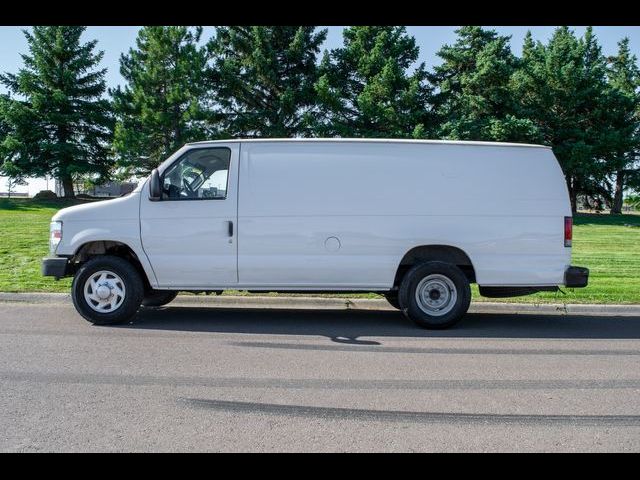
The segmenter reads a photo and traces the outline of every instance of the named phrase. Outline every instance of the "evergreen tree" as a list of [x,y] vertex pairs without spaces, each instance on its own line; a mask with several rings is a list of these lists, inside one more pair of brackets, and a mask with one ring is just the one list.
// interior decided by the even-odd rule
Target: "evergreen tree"
[[180,26],[152,26],[143,28],[137,33],[136,46],[120,57],[121,73],[127,83],[123,89],[119,87],[111,91],[117,120],[114,137],[114,148],[119,157],[118,163],[127,173],[139,175],[147,174],[169,155],[189,141],[204,140],[215,135],[209,111],[206,81],[209,56],[206,47],[198,45],[202,32],[202,27],[191,28]]
[[7,106],[10,102],[10,97],[5,94],[0,94],[0,147],[4,141],[4,140],[9,133],[10,129],[4,117],[4,113],[7,108]]
[[1,103],[2,116],[9,127],[9,132],[3,140],[1,149],[4,158],[3,171],[12,171],[14,176],[41,176],[49,173],[61,182],[66,197],[74,197],[73,179],[79,175],[96,174],[103,178],[108,177],[111,164],[107,143],[110,139],[112,126],[109,102],[101,97],[105,91],[105,69],[96,69],[102,58],[103,52],[94,53],[96,40],[81,44],[80,38],[86,27],[66,26],[35,26],[32,33],[24,32],[28,42],[29,54],[23,55],[24,67],[16,74],[7,73],[0,76],[0,80],[9,90],[12,96]]
[[618,214],[622,212],[623,198],[623,193],[626,186],[640,183],[640,172],[638,164],[640,153],[640,70],[637,63],[637,57],[630,52],[628,37],[618,42],[618,54],[609,58],[609,66],[608,73],[609,85],[612,90],[608,110],[613,116],[612,140],[615,144],[610,164],[615,176],[611,213]]
[[577,194],[602,194],[602,184],[607,168],[604,159],[611,151],[610,130],[611,123],[607,109],[607,94],[605,61],[591,29],[587,29],[584,39],[578,39],[568,27],[558,27],[546,46],[539,42],[534,44],[528,35],[523,52],[522,65],[514,76],[514,87],[523,115],[534,121],[540,132],[544,143],[551,146],[563,169],[567,182],[573,211],[577,206]]
[[4,147],[6,139],[11,131],[9,124],[5,120],[4,116],[12,103],[8,95],[0,95],[0,176],[7,177],[6,185],[8,194],[10,195],[13,187],[17,185],[24,185],[25,183],[23,171],[14,163],[10,160],[11,156],[11,152],[7,152]]
[[10,132],[10,128],[5,118],[5,115],[9,108],[11,103],[10,97],[5,94],[0,94],[0,175],[3,175],[2,170],[4,163],[4,158],[5,156],[3,150],[2,150],[4,142],[6,138]]
[[[536,127],[530,120],[523,117],[518,109],[511,83],[513,76],[519,65],[518,59],[512,54],[509,45],[510,37],[500,36],[493,30],[486,30],[476,26],[465,26],[455,31],[458,37],[454,45],[444,45],[437,54],[442,60],[442,64],[436,67],[433,78],[439,90],[436,100],[438,115],[442,123],[439,132],[442,137],[453,139],[488,141],[511,141],[534,142],[540,140]],[[532,42],[529,36],[527,42]]]
[[317,78],[316,58],[320,48],[326,37],[327,30],[317,32],[314,26],[243,26],[239,27],[219,27],[209,45],[214,57],[214,66],[211,78],[222,119],[224,135],[235,137],[285,137],[308,136],[316,114],[314,84]]
[[414,38],[408,35],[404,27],[384,26],[352,26],[343,31],[343,46],[325,53],[320,68],[320,77],[316,85],[322,118],[316,126],[316,133],[322,136],[410,138],[424,138],[432,133],[434,122],[430,103],[432,94],[424,64],[417,65],[414,71],[409,71],[418,59],[419,50]]
[[625,148],[626,142],[623,123],[629,118],[624,112],[626,100],[617,90],[609,85],[607,80],[607,61],[595,36],[592,27],[587,27],[583,41],[584,47],[585,69],[587,82],[593,95],[590,113],[592,118],[588,131],[594,141],[592,162],[589,166],[583,182],[583,192],[588,198],[595,198],[598,204],[606,203],[610,204],[611,198],[607,178],[612,172],[612,166],[616,163],[617,151]]

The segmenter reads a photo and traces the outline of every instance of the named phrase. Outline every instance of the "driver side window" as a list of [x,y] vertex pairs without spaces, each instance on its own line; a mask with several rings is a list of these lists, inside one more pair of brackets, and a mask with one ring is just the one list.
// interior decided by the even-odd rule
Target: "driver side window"
[[229,148],[200,148],[189,151],[173,164],[164,172],[162,180],[162,200],[190,200],[217,199],[222,200],[226,198],[227,192],[228,175],[231,152]]

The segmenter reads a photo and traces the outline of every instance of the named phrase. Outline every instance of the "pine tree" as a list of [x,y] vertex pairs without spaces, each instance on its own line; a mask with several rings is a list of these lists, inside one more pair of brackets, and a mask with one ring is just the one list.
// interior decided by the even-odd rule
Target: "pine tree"
[[8,112],[11,104],[11,101],[8,95],[0,95],[0,176],[7,177],[6,186],[9,197],[10,197],[13,186],[26,184],[23,172],[16,164],[11,161],[11,152],[5,151],[4,145],[7,138],[11,131],[10,125],[7,122],[4,117],[5,112]]
[[198,45],[202,32],[202,27],[191,28],[180,26],[152,26],[143,28],[138,32],[136,47],[120,57],[121,73],[127,83],[124,87],[111,90],[117,119],[114,137],[114,148],[118,155],[118,164],[127,174],[146,175],[169,155],[189,141],[204,140],[215,136],[215,124],[209,115],[207,81],[209,55],[206,47]]
[[10,97],[5,94],[0,94],[0,147],[4,141],[4,140],[9,133],[10,132],[10,128],[4,117],[4,113],[7,109],[7,107],[10,102]]
[[533,39],[532,34],[529,29],[525,35],[523,43],[522,54],[522,58],[526,60],[527,58],[535,52],[535,47],[536,45]]
[[326,37],[327,30],[317,32],[314,26],[245,26],[239,27],[219,27],[209,44],[214,56],[214,66],[211,79],[222,121],[224,135],[234,137],[285,137],[308,136],[316,114],[314,84],[317,78],[316,58],[320,48]]
[[5,140],[11,130],[5,118],[5,115],[9,108],[11,103],[10,97],[5,94],[0,94],[0,175],[3,175],[4,161],[5,155],[2,149]]
[[424,138],[432,134],[434,121],[431,109],[431,97],[432,93],[424,63],[418,64],[411,73],[411,68],[418,61],[419,50],[414,38],[407,34],[405,27],[383,26],[352,26],[343,31],[343,46],[325,53],[320,66],[320,77],[316,85],[322,118],[316,126],[316,133],[322,136],[412,138]]
[[[438,115],[442,124],[438,132],[443,137],[453,139],[487,141],[539,141],[539,136],[534,123],[523,117],[518,109],[511,83],[514,74],[519,66],[518,59],[512,54],[509,44],[510,37],[500,36],[493,30],[486,30],[476,26],[465,26],[455,31],[458,37],[454,45],[444,45],[437,54],[442,60],[442,64],[436,67],[433,79],[439,90],[436,100]],[[530,36],[526,42],[531,42]]]
[[619,215],[622,211],[624,189],[629,184],[640,184],[640,171],[638,163],[640,155],[640,70],[637,63],[637,57],[630,52],[628,37],[618,43],[618,51],[616,55],[609,58],[608,78],[611,91],[611,100],[608,104],[608,110],[614,118],[612,132],[614,136],[612,140],[615,144],[610,164],[615,177],[611,213]]
[[32,33],[24,32],[28,42],[29,54],[23,55],[24,67],[16,74],[7,73],[0,76],[0,80],[9,90],[11,98],[2,102],[2,116],[9,127],[9,132],[4,139],[1,149],[4,159],[4,171],[12,171],[14,176],[41,176],[49,173],[61,182],[66,197],[74,197],[73,180],[80,175],[97,175],[101,178],[107,178],[112,164],[107,143],[110,139],[113,124],[108,100],[102,98],[105,88],[105,69],[96,69],[102,58],[103,52],[94,53],[96,40],[81,44],[80,38],[86,27],[66,26],[35,26]]
[[578,39],[568,27],[558,27],[546,46],[539,42],[534,45],[529,39],[525,45],[521,67],[514,76],[514,88],[523,115],[536,123],[544,143],[551,146],[563,169],[567,182],[573,211],[577,209],[577,198],[579,194],[602,195],[602,184],[606,171],[605,157],[610,154],[612,146],[610,138],[611,129],[607,111],[608,101],[604,59],[591,29],[587,29],[584,39]]

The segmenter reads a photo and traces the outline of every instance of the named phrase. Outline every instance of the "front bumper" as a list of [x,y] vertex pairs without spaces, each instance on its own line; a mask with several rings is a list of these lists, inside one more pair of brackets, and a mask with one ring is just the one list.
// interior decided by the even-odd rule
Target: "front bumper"
[[564,281],[564,286],[572,288],[581,288],[586,287],[588,283],[589,271],[587,268],[574,266],[570,266],[565,270]]
[[60,257],[47,257],[42,259],[41,270],[43,276],[51,276],[57,279],[65,277],[71,275],[72,271],[70,263],[68,258]]

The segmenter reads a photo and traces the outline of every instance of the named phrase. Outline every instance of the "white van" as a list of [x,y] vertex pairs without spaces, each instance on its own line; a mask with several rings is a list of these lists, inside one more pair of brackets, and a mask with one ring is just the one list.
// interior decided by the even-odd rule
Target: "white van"
[[543,146],[499,143],[364,139],[273,139],[198,142],[186,145],[161,164],[134,192],[125,197],[62,209],[51,220],[50,257],[43,259],[42,274],[57,277],[74,276],[72,295],[75,307],[85,319],[100,325],[130,320],[141,305],[156,306],[173,301],[178,291],[219,292],[225,289],[288,292],[379,292],[419,326],[444,329],[458,321],[470,307],[470,283],[478,283],[482,296],[503,297],[558,290],[558,286],[586,287],[589,270],[570,266],[572,222],[569,198],[563,173],[551,149]]

